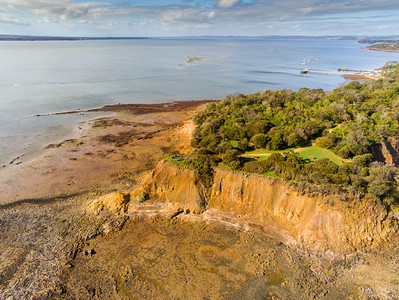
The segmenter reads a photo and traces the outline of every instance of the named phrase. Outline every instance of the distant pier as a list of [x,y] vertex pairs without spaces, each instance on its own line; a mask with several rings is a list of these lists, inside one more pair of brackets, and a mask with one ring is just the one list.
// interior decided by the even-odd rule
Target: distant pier
[[[338,69],[339,72],[317,71],[308,69],[304,69],[300,71],[300,74],[310,74],[314,75],[331,76],[335,76],[344,77],[345,79],[356,80],[377,80],[381,75],[381,69],[374,70],[370,71],[358,70],[350,70],[346,68],[341,68],[343,69]],[[357,72],[355,71],[360,71],[357,73],[345,73],[348,72]]]
[[342,74],[343,73],[335,72],[320,71],[316,71],[308,69],[304,69],[299,72],[302,74],[311,74],[315,75],[332,76],[341,76]]

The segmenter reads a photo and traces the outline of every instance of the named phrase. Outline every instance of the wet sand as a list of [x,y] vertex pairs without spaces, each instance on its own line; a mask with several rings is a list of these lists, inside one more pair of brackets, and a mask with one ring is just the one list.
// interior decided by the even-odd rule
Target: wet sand
[[181,144],[175,130],[192,117],[198,109],[211,100],[203,101],[188,101],[149,105],[145,104],[126,104],[105,106],[91,111],[114,112],[113,116],[96,119],[81,125],[80,137],[76,139],[69,139],[59,143],[48,145],[31,159],[26,161],[22,160],[22,156],[16,159],[13,163],[0,169],[0,206],[18,201],[37,201],[62,196],[75,195],[93,190],[102,191],[128,189],[135,185],[143,172],[151,170],[157,162],[170,152],[177,144]]

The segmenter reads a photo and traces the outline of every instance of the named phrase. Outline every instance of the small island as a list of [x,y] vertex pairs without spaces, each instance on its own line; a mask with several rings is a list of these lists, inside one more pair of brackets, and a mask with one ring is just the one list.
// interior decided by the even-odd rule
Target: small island
[[189,63],[197,61],[201,61],[202,60],[207,59],[207,57],[195,57],[187,56],[187,61],[185,62]]

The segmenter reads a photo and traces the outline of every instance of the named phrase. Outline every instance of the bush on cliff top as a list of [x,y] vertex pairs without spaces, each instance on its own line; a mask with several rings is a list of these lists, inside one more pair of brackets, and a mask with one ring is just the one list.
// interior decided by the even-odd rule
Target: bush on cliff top
[[[399,136],[399,73],[396,68],[386,71],[390,78],[360,83],[355,81],[341,88],[326,92],[321,89],[312,89],[303,88],[296,92],[288,90],[273,91],[269,90],[249,95],[240,94],[220,102],[208,104],[207,109],[197,114],[195,118],[196,127],[192,141],[192,146],[199,149],[199,153],[208,153],[197,161],[192,159],[189,164],[196,165],[207,186],[210,184],[214,161],[210,164],[210,157],[223,156],[223,163],[233,169],[240,169],[247,172],[265,173],[270,171],[287,180],[292,180],[303,186],[324,193],[368,193],[388,203],[398,201],[398,168],[372,162],[378,159],[371,150],[376,145],[389,139],[397,140]],[[331,150],[343,159],[344,163],[339,166],[327,159],[320,159],[315,161],[303,159],[297,154],[292,152],[273,154],[263,161],[252,161],[248,159],[243,165],[243,158],[239,156],[240,151],[246,151],[254,149],[281,150],[305,145],[314,140],[317,145]],[[353,160],[344,161],[349,158]]]

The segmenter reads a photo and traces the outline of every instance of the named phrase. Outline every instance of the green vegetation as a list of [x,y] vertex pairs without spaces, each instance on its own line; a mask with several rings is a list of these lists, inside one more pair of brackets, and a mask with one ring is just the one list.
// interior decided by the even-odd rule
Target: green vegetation
[[366,48],[370,50],[382,51],[393,52],[399,52],[399,42],[397,41],[395,42],[379,42],[375,44],[371,45],[367,47]]
[[210,155],[199,155],[195,157],[180,157],[176,159],[171,161],[172,164],[182,167],[188,168],[194,170],[198,172],[200,181],[205,188],[209,188],[213,182],[213,177],[214,173],[213,168],[219,164],[220,160],[218,157]]
[[268,177],[278,178],[278,176],[274,173],[271,171],[269,171],[264,173],[261,175]]
[[144,202],[148,197],[148,195],[146,193],[142,192],[140,192],[136,197],[136,201],[138,201],[140,203]]
[[319,160],[325,158],[326,158],[338,165],[341,165],[343,161],[344,160],[330,150],[316,145],[314,145],[310,147],[303,150],[298,153],[301,158],[306,160],[313,161]]
[[[256,150],[247,151],[244,153],[245,155],[260,154],[266,154],[279,153],[282,151],[280,150],[276,150],[258,149],[254,149]],[[293,150],[298,149],[298,147],[294,147],[296,148],[289,148],[283,150],[285,151],[295,151]]]
[[[396,140],[392,147],[399,147],[399,65],[395,62],[390,62],[382,69],[386,78],[361,84],[355,80],[342,88],[329,91],[303,88],[296,92],[288,90],[273,91],[269,90],[249,95],[238,95],[217,103],[212,103],[195,117],[196,127],[192,143],[198,156],[184,159],[184,164],[199,171],[201,179],[206,187],[211,185],[213,173],[213,167],[222,161],[223,165],[233,170],[276,176],[294,182],[300,190],[308,192],[347,194],[360,196],[368,194],[388,204],[398,202],[398,169],[394,166],[386,165],[381,146]],[[257,159],[251,158],[250,154],[269,154]]]

